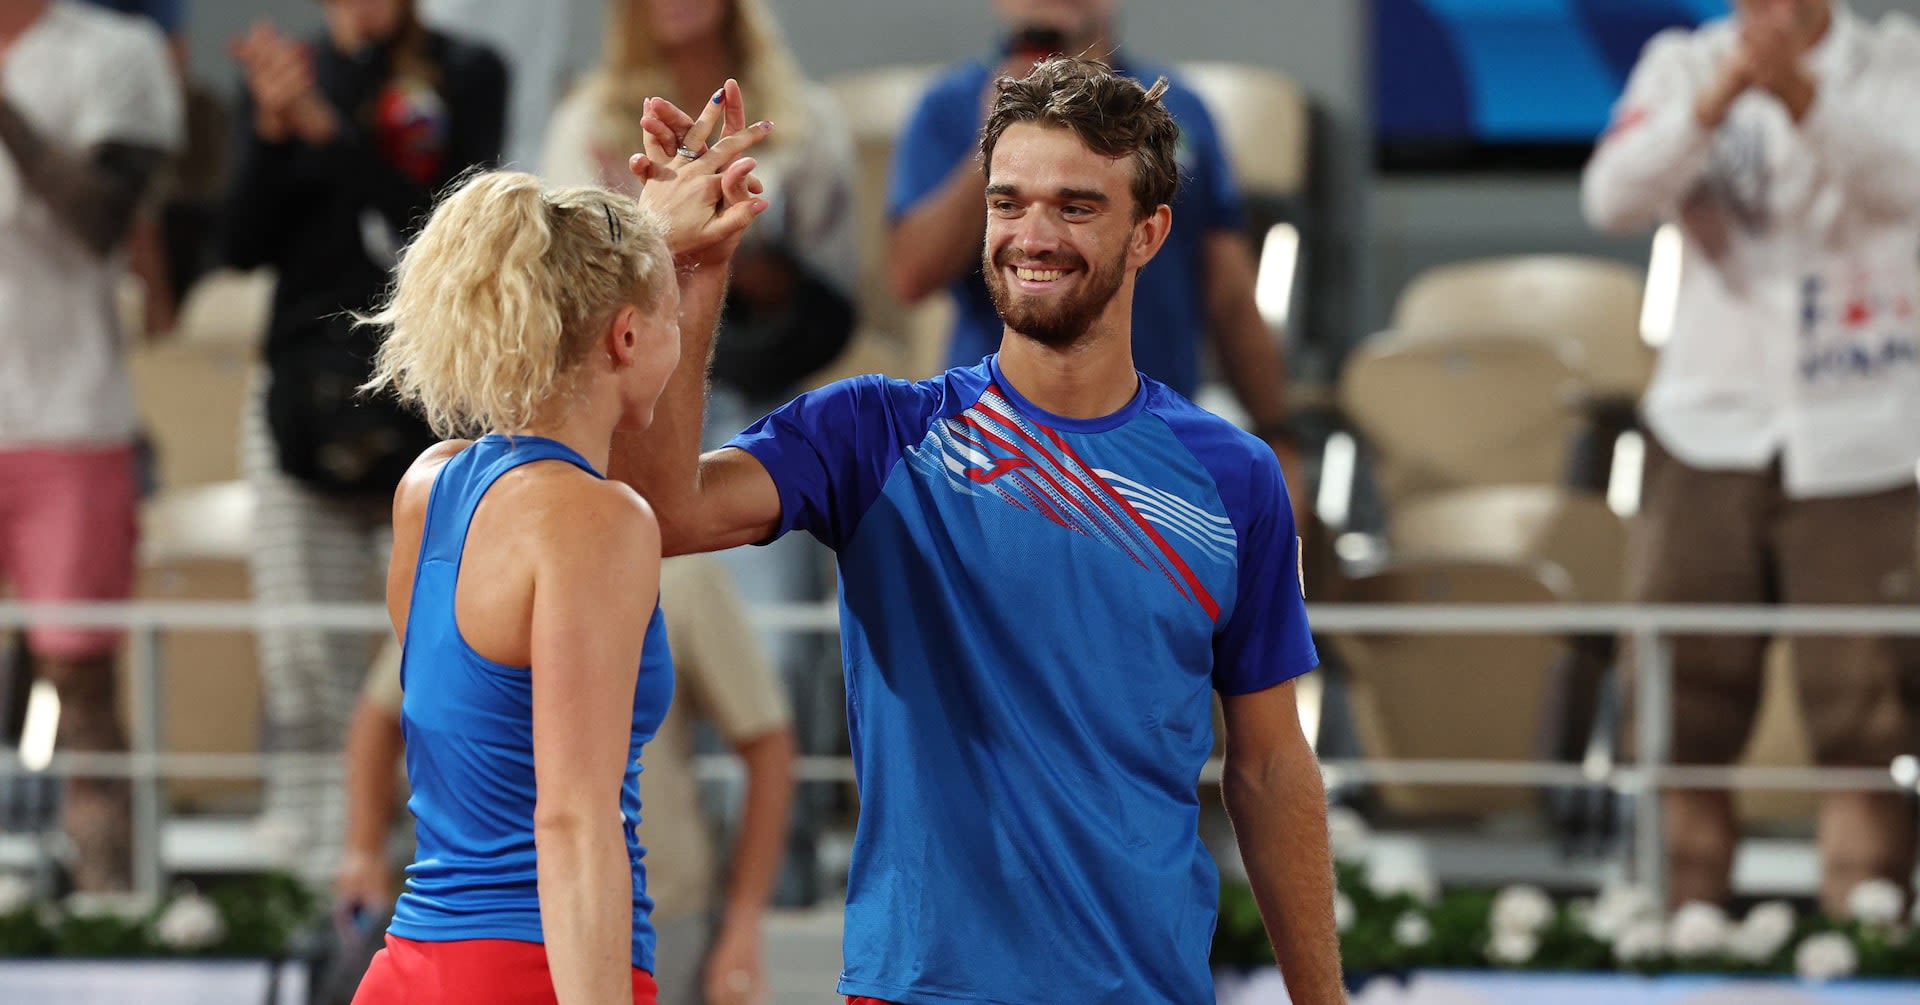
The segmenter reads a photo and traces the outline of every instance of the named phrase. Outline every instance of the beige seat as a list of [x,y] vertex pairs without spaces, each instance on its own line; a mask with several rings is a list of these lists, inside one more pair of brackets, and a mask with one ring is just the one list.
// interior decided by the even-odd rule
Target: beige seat
[[[1556,671],[1567,650],[1565,641],[1541,634],[1445,635],[1333,633],[1328,640],[1349,675],[1348,702],[1364,755],[1377,759],[1529,761],[1541,759]],[[1563,599],[1538,572],[1523,565],[1467,562],[1418,561],[1399,563],[1345,582],[1338,591],[1340,601],[1365,604],[1556,603]],[[1385,809],[1411,817],[1477,816],[1535,806],[1536,789],[1515,787],[1464,787],[1382,784],[1377,788]]]
[[253,362],[251,355],[220,347],[171,340],[134,347],[127,356],[137,413],[153,444],[157,455],[159,482],[163,487],[190,486],[240,478],[238,461],[241,419],[245,407]]
[[1305,92],[1291,77],[1262,66],[1217,62],[1180,63],[1174,68],[1181,80],[1198,93],[1213,117],[1241,187],[1250,194],[1296,197],[1305,191],[1310,167],[1311,112]]
[[1565,575],[1565,593],[1572,601],[1615,604],[1625,599],[1626,526],[1601,497],[1573,492],[1550,485],[1495,485],[1467,487],[1406,500],[1390,515],[1387,533],[1389,554],[1400,559],[1446,559],[1550,565]]
[[1347,361],[1339,390],[1340,407],[1374,452],[1376,473],[1390,507],[1419,493],[1475,485],[1557,483],[1565,467],[1569,442],[1579,427],[1580,380],[1572,352],[1562,344],[1548,340],[1499,334],[1406,335],[1389,331],[1356,349]]
[[886,372],[905,377],[921,377],[940,370],[948,336],[946,294],[936,294],[919,305],[902,304],[892,295],[887,273],[888,225],[886,203],[894,145],[925,90],[942,68],[934,63],[885,67],[834,77],[827,82],[853,134],[856,151],[855,207],[861,251],[858,303],[860,326],[846,356],[813,381],[860,371],[859,367],[886,367]]
[[252,271],[216,270],[197,280],[187,293],[181,307],[176,336],[183,342],[252,351],[263,342],[268,323],[275,280],[271,270],[261,269]]
[[1524,335],[1562,339],[1577,345],[1580,372],[1591,394],[1597,398],[1636,401],[1651,377],[1654,355],[1639,336],[1643,281],[1639,271],[1619,262],[1575,256],[1535,255],[1464,262],[1431,269],[1415,278],[1398,297],[1392,327],[1403,334],[1467,332]]
[[[136,599],[146,601],[243,601],[251,598],[246,559],[253,515],[253,495],[245,483],[234,481],[166,489],[143,507]],[[171,753],[250,754],[261,750],[261,695],[255,638],[250,631],[180,631],[161,632],[157,646],[165,705],[161,717],[164,750]],[[250,810],[257,799],[258,783],[252,780],[188,778],[168,782],[168,798],[178,808],[236,812]]]

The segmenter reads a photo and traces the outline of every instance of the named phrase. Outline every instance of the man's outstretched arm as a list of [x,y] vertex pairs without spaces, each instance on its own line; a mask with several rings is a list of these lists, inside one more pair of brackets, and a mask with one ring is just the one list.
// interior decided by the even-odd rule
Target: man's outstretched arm
[[1325,791],[1317,761],[1300,727],[1295,689],[1291,681],[1253,693],[1225,696],[1226,744],[1223,795],[1251,885],[1292,1001],[1304,1005],[1335,1005],[1346,1002],[1334,914],[1334,882],[1326,819]]

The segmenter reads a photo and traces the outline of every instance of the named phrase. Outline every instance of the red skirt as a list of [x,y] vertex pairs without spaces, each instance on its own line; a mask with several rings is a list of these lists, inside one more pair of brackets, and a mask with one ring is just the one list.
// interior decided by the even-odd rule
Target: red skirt
[[[385,948],[376,953],[353,999],[353,1005],[558,1005],[543,945],[510,940],[482,939],[441,942],[420,942],[387,935]],[[633,968],[633,1001],[638,1005],[657,1005],[657,986],[650,972]]]

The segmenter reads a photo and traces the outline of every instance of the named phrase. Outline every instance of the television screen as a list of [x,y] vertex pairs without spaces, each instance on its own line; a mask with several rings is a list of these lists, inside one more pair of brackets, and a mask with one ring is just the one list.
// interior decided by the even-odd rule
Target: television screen
[[1729,12],[1729,0],[1373,0],[1371,26],[1376,159],[1384,169],[1423,170],[1506,168],[1562,168],[1580,165],[1590,151],[1646,42],[1661,30],[1677,26],[1691,27]]

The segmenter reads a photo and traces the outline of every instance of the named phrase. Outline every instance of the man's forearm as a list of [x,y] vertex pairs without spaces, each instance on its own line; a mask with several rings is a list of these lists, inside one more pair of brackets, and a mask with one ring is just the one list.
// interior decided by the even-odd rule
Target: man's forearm
[[906,303],[916,302],[980,264],[986,217],[984,173],[970,160],[958,166],[941,186],[894,222],[889,237],[889,282],[895,297]]
[[112,252],[126,237],[139,205],[166,157],[163,150],[112,142],[85,153],[65,150],[41,136],[10,102],[0,98],[0,143],[17,165],[24,185],[47,202],[54,214],[91,252],[102,257]]
[[1289,417],[1285,397],[1286,371],[1279,347],[1260,312],[1255,295],[1258,266],[1244,237],[1237,232],[1218,231],[1208,234],[1206,248],[1208,319],[1226,379],[1257,430],[1269,439],[1284,431]]
[[1289,758],[1268,757],[1250,765],[1229,763],[1223,785],[1223,794],[1253,891],[1292,1000],[1300,1005],[1328,1005],[1345,1001],[1333,908],[1334,884],[1326,821],[1325,794],[1318,768],[1309,751]]
[[654,408],[653,422],[643,434],[616,433],[609,474],[634,486],[650,502],[660,523],[663,550],[668,556],[692,551],[689,538],[699,491],[699,459],[713,345],[727,289],[726,269],[685,269],[679,272],[681,357]]
[[404,741],[398,717],[363,699],[357,707],[349,730],[346,753],[346,806],[347,818],[346,849],[350,852],[377,855],[383,853],[391,824],[396,791],[396,766],[403,753]]
[[726,889],[726,918],[731,919],[764,913],[784,857],[793,787],[794,738],[791,727],[784,727],[740,745],[739,752],[745,763],[747,784],[739,831],[733,850]]

